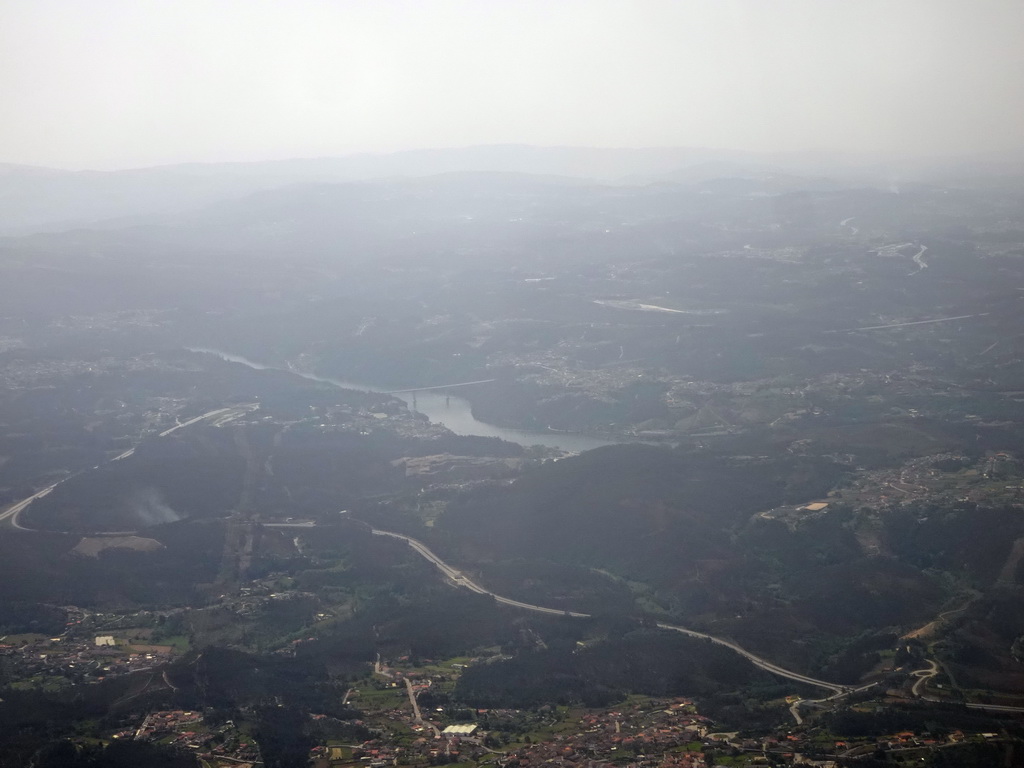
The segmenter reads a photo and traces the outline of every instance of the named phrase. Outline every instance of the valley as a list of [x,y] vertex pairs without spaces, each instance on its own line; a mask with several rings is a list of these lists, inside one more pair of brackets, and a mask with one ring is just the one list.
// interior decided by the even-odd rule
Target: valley
[[0,766],[71,748],[176,755],[186,764],[532,765],[550,761],[668,766],[787,764],[942,764],[947,755],[1011,755],[1023,738],[1024,659],[1021,375],[1022,189],[1015,181],[956,177],[903,186],[818,182],[752,172],[737,178],[621,185],[512,174],[450,174],[422,179],[298,184],[147,220],[6,236],[0,243],[0,723],[12,736]]

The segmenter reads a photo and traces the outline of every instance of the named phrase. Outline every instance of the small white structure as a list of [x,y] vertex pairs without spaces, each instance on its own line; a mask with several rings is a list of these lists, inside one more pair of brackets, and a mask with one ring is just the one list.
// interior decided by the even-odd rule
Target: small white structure
[[115,637],[111,636],[95,636],[95,644],[97,647],[108,646],[112,647],[116,645]]
[[460,725],[448,725],[442,732],[443,735],[461,736],[471,736],[477,729],[479,725],[473,724],[464,724]]

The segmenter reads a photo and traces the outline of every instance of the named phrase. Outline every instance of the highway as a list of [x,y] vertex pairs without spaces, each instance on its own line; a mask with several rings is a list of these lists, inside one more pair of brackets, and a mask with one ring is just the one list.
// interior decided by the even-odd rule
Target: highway
[[[969,709],[974,709],[988,711],[1016,713],[1020,713],[1024,712],[1024,707],[1019,707],[1003,705],[968,703],[964,706]],[[938,700],[928,699],[930,701],[936,701]]]
[[912,326],[939,323],[987,316],[991,313],[985,312],[981,313],[933,319],[881,325],[856,328],[839,332],[850,332],[869,331]]
[[15,504],[0,515],[0,522],[9,521],[12,526],[20,530],[31,530],[25,528],[18,524],[17,519],[18,515],[34,501],[47,495],[63,481],[59,481],[48,486],[37,492],[31,496]]
[[[501,596],[487,590],[456,569],[446,563],[421,542],[405,535],[377,529],[371,529],[374,535],[391,537],[403,540],[414,550],[434,565],[452,582],[479,594],[489,595],[497,602],[530,611],[554,615],[581,618],[589,618],[590,614],[555,609],[531,604]],[[819,701],[825,701],[851,693],[852,689],[838,684],[813,678],[784,668],[748,651],[733,641],[688,629],[680,626],[658,622],[657,627],[664,630],[677,632],[723,646],[746,659],[759,668],[778,676],[797,682],[831,691],[833,695]]]
[[400,539],[405,541],[418,553],[433,564],[449,579],[458,586],[464,587],[479,594],[489,595],[497,602],[531,611],[561,616],[567,616],[579,618],[589,618],[590,614],[555,609],[534,605],[504,597],[491,592],[480,586],[456,569],[447,564],[421,542],[405,535],[377,529],[371,529],[373,534]]
[[698,639],[703,639],[727,648],[750,661],[755,666],[778,676],[816,687],[823,688],[831,691],[835,694],[842,695],[851,691],[848,687],[814,678],[790,671],[748,651],[732,641],[671,624],[658,623],[657,626],[662,629],[676,631]]
[[[247,408],[238,409],[226,408],[221,408],[201,415],[163,431],[157,436],[164,437],[179,429],[189,426],[202,420],[216,415],[227,414],[226,418],[219,420],[219,423],[224,423],[241,415],[246,412]],[[133,447],[114,457],[111,461],[117,461],[122,460],[131,456],[135,453],[136,448]]]
[[[24,531],[34,530],[21,526],[18,522],[18,517],[32,502],[49,494],[59,485],[75,475],[70,476],[47,486],[29,497],[16,503],[0,514],[0,523],[6,522],[16,529]],[[225,417],[218,420],[218,424],[224,423],[238,417],[259,405],[246,405],[215,409],[174,426],[159,433],[159,437],[164,437],[180,429],[215,416]],[[109,460],[113,462],[122,460],[134,454],[134,447]],[[99,465],[93,468],[98,469]]]
[[878,683],[869,683],[866,685],[862,685],[858,688],[845,688],[842,693],[834,693],[823,698],[799,698],[790,705],[790,713],[797,722],[797,725],[801,725],[804,721],[803,717],[800,713],[800,708],[806,705],[823,705],[838,698],[842,698],[853,693],[858,693],[878,685]]
[[[676,632],[722,646],[746,659],[758,668],[785,679],[830,691],[831,695],[818,700],[796,700],[789,709],[798,723],[802,721],[798,708],[803,704],[818,704],[832,701],[869,688],[875,684],[854,688],[800,674],[780,666],[745,649],[734,641],[676,625],[658,622],[656,626],[663,630]],[[448,564],[421,542],[403,534],[371,528],[372,534],[403,540],[415,551],[439,569],[454,585],[463,587],[475,593],[489,596],[497,602],[516,608],[544,614],[577,618],[589,618],[590,614],[541,606],[501,596],[486,589],[457,569]],[[177,430],[210,418],[219,417],[218,425],[238,417],[255,406],[247,405],[216,409],[195,417],[159,433],[159,437],[165,437]],[[7,522],[15,528],[29,531],[18,523],[17,516],[34,501],[47,495],[68,478],[51,484],[0,513],[0,523]],[[933,661],[929,661],[930,669],[911,673],[916,679],[911,694],[925,701],[942,701],[922,695],[922,688],[939,672]],[[983,704],[966,704],[967,708],[1005,712],[1024,712],[1024,707]],[[315,527],[311,522],[295,524],[275,524],[280,527]],[[110,460],[117,461],[134,454],[134,447]]]
[[165,437],[178,430],[191,425],[208,418],[221,415],[228,414],[229,412],[236,411],[230,418],[224,419],[220,419],[218,423],[225,423],[230,420],[237,417],[250,410],[255,408],[251,405],[247,405],[234,408],[228,407],[213,410],[176,425],[159,433],[158,437]]

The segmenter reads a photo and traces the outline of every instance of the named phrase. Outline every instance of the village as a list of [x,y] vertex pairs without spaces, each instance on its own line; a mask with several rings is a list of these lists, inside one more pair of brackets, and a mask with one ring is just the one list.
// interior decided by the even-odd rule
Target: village
[[129,739],[140,741],[153,741],[191,751],[201,760],[204,767],[225,768],[232,765],[236,768],[251,768],[262,763],[259,747],[252,737],[230,720],[217,725],[208,724],[201,713],[182,710],[168,710],[147,714],[137,728],[118,731],[109,737],[114,740]]
[[19,681],[13,687],[55,690],[68,685],[98,683],[108,678],[162,668],[179,651],[174,645],[152,644],[146,640],[149,630],[137,628],[129,639],[125,636],[118,638],[113,635],[65,635],[54,637],[29,634],[0,637],[0,658],[5,674]]
[[[999,741],[1005,735],[991,732],[966,733],[962,730],[923,732],[903,730],[879,738],[838,736],[812,721],[802,725],[788,724],[767,734],[723,730],[701,712],[693,699],[630,696],[615,707],[603,709],[545,706],[532,710],[502,709],[470,709],[454,706],[419,708],[418,699],[428,692],[451,689],[460,670],[478,660],[461,659],[411,668],[400,659],[393,667],[378,661],[374,676],[361,688],[350,689],[345,699],[364,712],[358,724],[368,727],[375,737],[360,744],[324,743],[312,749],[311,756],[315,768],[381,768],[392,765],[427,765],[494,766],[498,768],[537,768],[554,765],[566,768],[611,764],[636,768],[684,768],[708,766],[802,765],[832,768],[862,756],[893,753],[903,759],[919,759],[934,751],[967,743]],[[887,692],[895,700],[907,700],[900,689]],[[860,709],[871,713],[878,702],[864,702]]]
[[[880,737],[855,737],[829,731],[822,718],[811,717],[799,724],[788,721],[774,729],[743,732],[721,727],[700,711],[699,704],[689,697],[661,698],[632,695],[611,708],[595,709],[550,705],[529,709],[476,709],[458,701],[453,693],[464,669],[493,660],[489,655],[442,660],[376,659],[370,676],[352,683],[340,701],[355,717],[348,721],[320,712],[306,712],[314,743],[309,756],[315,768],[382,768],[386,766],[473,765],[512,768],[568,767],[613,764],[635,768],[685,768],[712,765],[842,765],[861,756],[893,753],[912,758],[966,743],[1000,741],[1006,734],[937,728],[929,731],[898,730]],[[61,636],[27,635],[0,637],[0,664],[8,676],[21,680],[15,687],[54,690],[137,674],[148,688],[175,688],[163,670],[184,648],[179,639],[153,628],[167,623],[171,616],[146,611],[121,614],[92,614],[66,605],[67,627]],[[141,713],[138,722],[103,735],[107,741],[130,739],[175,746],[194,753],[204,767],[260,766],[260,747],[252,733],[252,713],[243,707],[236,723],[208,710],[164,710]],[[902,685],[888,688],[883,701],[875,697],[853,705],[855,711],[870,715],[884,705],[914,706],[919,680],[911,674]],[[273,600],[273,595],[254,595],[249,588],[236,609],[253,600]],[[797,700],[795,695],[777,702],[782,710]],[[286,655],[295,652],[292,644],[280,651]]]
[[[903,761],[917,761],[933,751],[972,742],[993,742],[1004,737],[996,733],[966,734],[959,729],[942,735],[902,731],[877,739],[837,738],[821,728],[785,729],[763,736],[717,730],[713,721],[701,715],[692,699],[631,696],[616,707],[604,709],[544,707],[539,711],[492,709],[471,710],[479,723],[491,723],[503,729],[527,726],[529,732],[483,731],[477,723],[448,724],[444,709],[422,718],[411,703],[418,694],[430,689],[434,681],[411,669],[404,671],[379,667],[380,671],[364,683],[387,681],[377,692],[394,692],[395,696],[361,696],[352,688],[345,695],[388,707],[367,712],[353,724],[370,732],[373,737],[353,744],[334,739],[314,746],[308,755],[313,768],[383,768],[387,766],[492,766],[496,768],[538,768],[551,765],[570,768],[615,764],[624,768],[702,768],[713,765],[746,766],[771,765],[835,767],[864,756],[886,754]],[[263,764],[260,750],[247,725],[230,720],[209,722],[200,711],[169,710],[146,713],[137,725],[107,735],[108,740],[140,740],[175,746],[194,753],[204,768],[254,768]],[[334,720],[325,714],[309,714],[313,724]],[[391,706],[403,699],[405,705]]]
[[[817,516],[825,515],[837,508],[849,507],[877,510],[916,503],[968,503],[994,505],[1019,505],[1024,497],[1024,474],[1019,460],[1015,454],[1005,451],[987,451],[978,457],[971,457],[955,452],[944,452],[909,459],[900,466],[875,469],[857,468],[844,483],[819,500],[767,510],[757,515],[764,519],[784,520],[789,526]],[[801,446],[795,445],[790,450],[800,451]]]

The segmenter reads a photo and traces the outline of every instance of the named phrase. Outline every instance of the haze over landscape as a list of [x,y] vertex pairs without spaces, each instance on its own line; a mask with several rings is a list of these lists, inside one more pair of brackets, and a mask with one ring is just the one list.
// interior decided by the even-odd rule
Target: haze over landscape
[[111,169],[185,162],[251,161],[496,144],[620,147],[706,147],[764,152],[815,151],[931,155],[1019,152],[1024,64],[1019,38],[1024,9],[1014,0],[922,0],[837,3],[802,0],[710,2],[567,0],[561,2],[377,1],[181,0],[172,4],[127,1],[7,0],[0,29],[0,91],[3,95],[0,147],[7,162],[75,169]]
[[0,768],[236,767],[684,768],[798,766],[1024,766],[1024,47],[1024,5],[1016,2],[537,2],[180,0],[174,3],[8,0],[0,15]]

